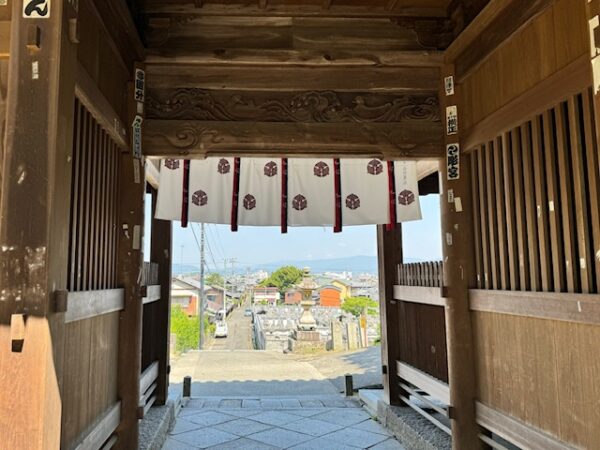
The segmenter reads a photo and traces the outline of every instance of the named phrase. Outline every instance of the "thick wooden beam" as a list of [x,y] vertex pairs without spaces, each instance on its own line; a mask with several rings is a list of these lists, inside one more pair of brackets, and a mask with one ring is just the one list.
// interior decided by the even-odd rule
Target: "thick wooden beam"
[[[583,96],[584,111],[589,111],[592,103],[595,114],[584,114],[586,124],[592,122],[596,132],[596,138],[592,132],[586,132],[587,164],[589,168],[600,167],[600,150],[598,146],[598,136],[600,136],[600,0],[594,0],[586,2],[590,41],[590,61],[588,65],[592,80],[592,88],[590,94]],[[593,245],[595,252],[594,268],[596,276],[597,292],[600,288],[600,170],[590,170],[587,181],[587,189],[590,200],[590,214],[592,227]],[[595,147],[596,152],[589,150]]]
[[446,300],[442,295],[442,288],[436,287],[412,286],[394,285],[394,297],[396,300],[414,303],[441,306],[446,306]]
[[500,46],[512,35],[532,21],[548,7],[553,4],[555,0],[534,0],[530,1],[514,0],[491,0],[487,5],[446,50],[446,63],[454,64],[456,76],[458,81],[462,80],[477,67],[482,64],[493,51]]
[[94,423],[79,438],[76,443],[72,446],[73,450],[92,450],[101,449],[103,445],[111,436],[117,427],[120,421],[120,414],[121,406],[120,402],[117,402],[98,417]]
[[355,92],[325,91],[249,91],[211,90],[192,88],[164,89],[150,88],[148,92],[147,119],[253,122],[275,122],[328,123],[391,123],[405,127],[415,123],[440,122],[438,99],[435,93],[374,92],[368,91]]
[[124,308],[124,293],[123,289],[111,289],[109,290],[101,290],[87,291],[69,292],[67,299],[67,309],[65,313],[65,323],[69,323],[121,310]]
[[[459,159],[450,163],[444,158],[441,168],[442,191],[441,198],[442,245],[445,293],[446,297],[446,334],[448,357],[448,369],[450,392],[450,404],[457,412],[451,417],[452,439],[452,447],[458,449],[477,449],[483,447],[478,437],[479,431],[475,419],[475,406],[476,388],[474,354],[468,296],[469,284],[474,273],[473,264],[474,257],[473,242],[470,167],[468,154],[459,150],[453,155]],[[443,89],[440,93],[440,102],[444,111],[449,107],[456,107],[459,115],[461,111],[460,96],[460,86],[455,84],[453,93],[448,95]],[[460,145],[460,114],[455,130],[449,130],[446,114],[443,121],[446,145]],[[453,66],[447,66],[442,73],[444,77],[454,76]],[[458,167],[458,172],[449,172],[449,164],[451,169]]]
[[534,428],[529,425],[492,408],[478,401],[476,407],[477,422],[483,427],[513,444],[521,448],[528,449],[561,450],[575,450],[575,447],[563,442],[559,441],[554,437]]
[[448,385],[426,373],[419,370],[407,364],[397,360],[397,368],[398,376],[431,395],[436,399],[441,401],[446,405],[450,405],[450,393]]
[[440,123],[430,122],[405,124],[365,123],[298,123],[252,122],[187,121],[165,120],[145,120],[144,146],[146,155],[164,158],[179,158],[183,156],[195,158],[203,158],[209,154],[262,155],[313,155],[364,156],[383,157],[392,159],[405,158],[419,159],[428,158],[439,158],[442,146]]
[[[1,446],[8,448],[45,449],[60,447],[62,411],[59,386],[62,378],[64,314],[53,314],[53,291],[66,289],[73,125],[76,46],[69,41],[66,24],[77,15],[70,3],[64,0],[53,2],[49,18],[37,20],[23,17],[23,2],[11,1],[12,6],[6,112],[6,131],[1,180],[0,223],[0,358],[0,391],[13,394],[0,396],[0,410],[5,413],[0,423]],[[11,342],[10,323],[14,328],[19,322],[23,324],[19,342]],[[32,27],[40,37],[39,47],[31,39]],[[0,6],[0,15],[6,17],[5,7]],[[1,67],[0,78],[5,79],[6,71]],[[28,400],[15,402],[15,397]]]
[[394,298],[394,286],[396,278],[398,264],[402,263],[402,229],[401,224],[396,224],[392,230],[387,230],[385,225],[377,225],[378,266],[379,270],[380,314],[381,320],[381,343],[384,397],[385,401],[391,405],[400,405],[401,390],[398,383],[396,362],[400,357],[400,330],[398,322],[398,307],[397,302]]
[[102,127],[119,146],[123,148],[128,148],[128,130],[121,122],[117,113],[106,98],[102,93],[96,83],[80,63],[77,67],[76,92],[77,97],[85,107]]
[[[171,299],[172,261],[172,222],[153,218],[151,230],[151,250],[150,259],[158,265],[158,281],[160,285],[160,300],[153,305],[155,317],[154,339],[155,347],[153,353],[159,360],[156,396],[156,404],[161,405],[166,403],[168,397],[170,352],[170,321]],[[154,191],[152,207],[153,217],[156,206],[156,191]]]
[[157,301],[160,300],[161,294],[161,286],[159,285],[151,285],[145,287],[146,293],[142,300],[144,305],[145,304],[152,303]]
[[[140,282],[143,260],[143,247],[142,242],[144,219],[144,199],[146,190],[144,164],[129,151],[121,155],[120,174],[119,234],[117,267],[118,273],[118,282],[125,292],[125,309],[120,313],[119,330],[118,378],[117,388],[121,404],[121,419],[117,432],[119,438],[116,444],[117,449],[125,450],[138,448],[138,410],[141,367],[142,333],[142,298]],[[132,124],[137,110],[134,95],[133,83],[131,81],[127,87],[129,118]],[[134,149],[132,133],[130,147]]]
[[160,65],[199,65],[203,67],[210,65],[235,66],[257,65],[266,66],[306,66],[327,67],[332,66],[355,67],[390,67],[439,68],[443,62],[443,53],[433,50],[399,50],[395,51],[385,50],[378,51],[344,50],[330,50],[324,51],[308,50],[264,49],[259,50],[247,49],[219,49],[199,51],[195,50],[149,49],[146,60],[147,66]]
[[[46,318],[33,316],[26,319],[20,352],[11,352],[11,330],[9,325],[0,325],[0,386],[3,392],[10,392],[10,395],[0,395],[0,409],[2,416],[0,424],[1,447],[8,449],[22,449],[43,450],[60,448],[61,418],[61,400],[53,355],[54,342]],[[27,401],[17,402],[15,398],[26,398]]]
[[157,378],[159,373],[159,362],[155,361],[147,367],[141,375],[140,382],[140,386],[139,393],[140,397],[147,391]]
[[247,2],[243,3],[211,3],[204,3],[202,8],[198,8],[192,3],[181,4],[169,3],[154,3],[145,5],[142,14],[150,15],[179,14],[189,16],[198,16],[269,17],[337,17],[341,18],[364,17],[371,17],[446,18],[446,8],[438,7],[405,6],[396,5],[391,9],[387,9],[387,3],[382,1],[380,5],[342,5],[340,1],[333,3],[329,9],[323,9],[320,4],[295,4],[271,3],[262,8],[256,3]]
[[10,32],[10,21],[0,21],[0,59],[7,59],[9,56]]
[[579,294],[544,292],[531,292],[488,290],[470,290],[470,309],[474,311],[486,312],[569,322],[600,325],[600,294]]
[[224,67],[220,66],[209,66],[200,68],[196,65],[161,65],[148,66],[147,76],[148,86],[152,88],[184,88],[274,91],[291,90],[303,91],[310,90],[363,91],[368,90],[372,92],[436,92],[439,87],[439,72],[438,68],[418,67],[393,67],[360,68],[352,67],[296,67],[274,66],[266,68],[250,70],[243,66]]

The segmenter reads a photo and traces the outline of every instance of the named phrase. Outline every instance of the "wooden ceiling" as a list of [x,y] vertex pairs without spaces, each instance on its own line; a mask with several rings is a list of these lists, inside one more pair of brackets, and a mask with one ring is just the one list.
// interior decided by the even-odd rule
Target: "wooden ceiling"
[[250,15],[263,16],[267,15],[298,16],[372,17],[379,16],[388,17],[396,15],[431,17],[445,17],[452,0],[249,0],[243,1],[211,0],[145,0],[138,2],[138,7],[145,13],[166,13],[181,12],[188,13],[193,12],[199,15]]
[[135,4],[146,50],[148,101],[145,140],[146,154],[160,156],[230,154],[365,155],[389,158],[412,158],[435,157],[442,154],[442,136],[437,94],[440,84],[441,51],[450,44],[456,32],[458,11],[466,11],[475,3],[482,4],[484,0],[330,0],[176,1],[143,0]]

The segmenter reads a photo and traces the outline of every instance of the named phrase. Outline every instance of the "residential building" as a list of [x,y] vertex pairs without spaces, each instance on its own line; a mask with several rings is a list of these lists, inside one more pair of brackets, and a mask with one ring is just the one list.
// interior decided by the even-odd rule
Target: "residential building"
[[284,303],[287,305],[291,305],[298,304],[301,302],[302,298],[302,293],[299,289],[293,288],[289,288],[291,289],[286,290],[285,294]]
[[[180,305],[185,312],[190,316],[196,315],[198,310],[198,298],[200,287],[199,281],[193,278],[186,277],[184,278],[173,278],[171,288],[171,293],[172,305]],[[206,314],[213,315],[218,311],[223,310],[223,288],[218,286],[205,286],[204,292],[206,304],[205,302]],[[228,305],[232,305],[232,298],[228,294]]]
[[272,305],[276,305],[279,301],[281,299],[281,295],[277,287],[254,287],[254,303],[266,303]]
[[322,286],[318,291],[319,295],[319,305],[327,307],[340,307],[342,302],[341,295],[341,289],[336,286],[332,285]]
[[337,279],[331,282],[331,285],[334,286],[340,290],[340,296],[341,300],[344,300],[349,297],[352,297],[352,287],[350,282]]

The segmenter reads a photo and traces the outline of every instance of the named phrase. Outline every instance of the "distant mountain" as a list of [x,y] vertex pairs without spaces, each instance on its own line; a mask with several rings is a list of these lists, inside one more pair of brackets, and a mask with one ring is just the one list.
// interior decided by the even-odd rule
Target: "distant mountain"
[[[376,274],[378,270],[377,256],[369,256],[361,255],[346,257],[329,259],[295,260],[279,261],[253,265],[248,268],[252,271],[263,270],[268,272],[272,272],[283,266],[291,265],[300,268],[309,267],[312,273],[337,272],[369,273]],[[199,265],[173,263],[173,275],[192,273],[197,273],[199,270]],[[241,265],[236,268],[236,272],[241,274],[245,272],[247,267]],[[405,262],[418,262],[418,260],[411,258],[405,258]]]
[[195,265],[191,264],[185,264],[173,263],[172,266],[172,274],[174,275],[178,275],[192,273],[198,273],[199,271],[199,264]]
[[259,265],[252,269],[263,270],[271,272],[282,266],[291,265],[300,268],[309,267],[312,273],[333,272],[341,272],[346,271],[356,273],[377,273],[377,257],[373,256],[353,256],[347,257],[328,259],[297,260],[281,261]]

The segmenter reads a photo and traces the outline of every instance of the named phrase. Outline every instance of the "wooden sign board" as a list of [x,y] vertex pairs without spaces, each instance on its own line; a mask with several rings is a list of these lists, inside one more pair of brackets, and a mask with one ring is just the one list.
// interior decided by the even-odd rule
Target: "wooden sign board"
[[447,144],[447,152],[446,156],[447,160],[447,180],[458,180],[460,177],[460,148],[458,142],[453,144]]

